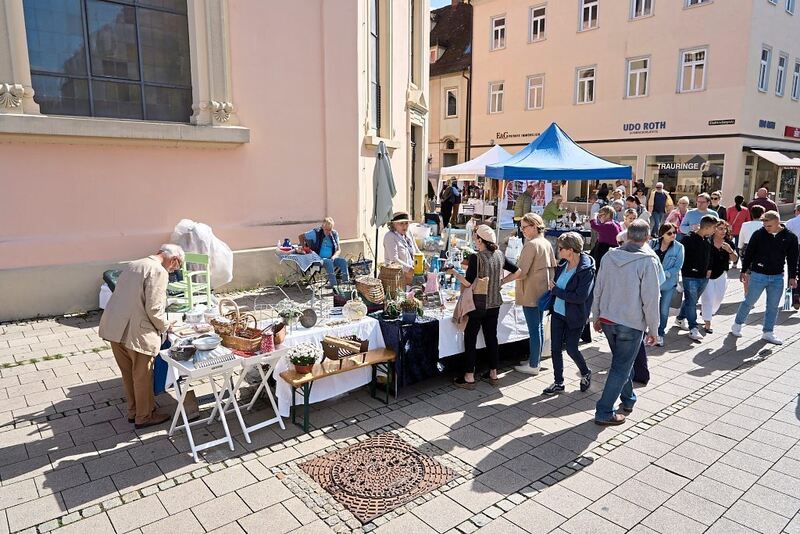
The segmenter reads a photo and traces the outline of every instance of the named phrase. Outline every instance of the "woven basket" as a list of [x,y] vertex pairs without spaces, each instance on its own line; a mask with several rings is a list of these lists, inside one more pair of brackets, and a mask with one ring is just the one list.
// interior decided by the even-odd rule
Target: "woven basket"
[[[241,314],[238,306],[232,299],[221,299],[219,303],[219,312],[221,316],[229,319],[229,323],[212,322],[216,332],[221,336],[222,340],[221,344],[228,348],[248,352],[257,352],[260,348],[262,333],[257,327],[257,318],[251,313]],[[233,310],[226,313],[223,308],[224,305],[232,306]],[[253,326],[249,328],[248,323],[252,321]]]
[[[335,361],[355,355],[366,353],[369,349],[369,341],[361,339],[354,335],[347,336],[327,337],[322,340],[323,357],[322,362],[326,359]],[[359,346],[358,350],[352,350],[329,342],[338,340],[352,342]]]
[[383,304],[385,300],[385,294],[383,284],[381,280],[367,276],[360,276],[355,279],[356,290],[370,303],[375,304]]
[[392,264],[388,265],[381,265],[378,276],[383,286],[385,293],[391,296],[395,295],[397,291],[403,284],[404,279],[402,267],[398,264]]

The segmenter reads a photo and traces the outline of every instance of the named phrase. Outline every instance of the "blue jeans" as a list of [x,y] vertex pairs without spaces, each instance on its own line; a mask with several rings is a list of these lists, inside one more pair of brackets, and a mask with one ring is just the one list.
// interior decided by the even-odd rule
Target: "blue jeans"
[[664,337],[667,322],[669,315],[670,306],[671,300],[675,290],[675,288],[671,288],[666,290],[661,290],[660,295],[660,320],[658,330],[658,336]]
[[523,311],[526,321],[529,334],[529,365],[532,367],[537,367],[540,365],[544,335],[542,315],[538,307],[533,307],[523,306]]
[[335,269],[337,267],[339,268],[342,282],[349,282],[349,268],[348,261],[344,258],[338,257],[334,259],[326,258],[322,260],[324,267],[328,274],[329,283],[332,287],[337,284]]
[[683,278],[684,300],[681,308],[677,317],[680,319],[687,319],[688,323],[689,329],[697,328],[697,304],[704,290],[708,283],[708,279],[704,278]]
[[764,334],[773,332],[778,312],[778,307],[784,292],[784,275],[767,275],[751,272],[748,288],[745,296],[745,300],[739,306],[735,319],[735,323],[740,325],[744,324],[749,313],[765,289],[767,294],[766,308],[764,317],[763,330]]
[[583,326],[571,329],[563,316],[558,313],[551,313],[551,354],[554,372],[554,381],[558,384],[563,384],[564,380],[563,375],[563,361],[562,348],[565,344],[567,352],[578,368],[582,376],[589,375],[590,371],[578,347],[578,342],[583,330]]
[[603,324],[602,328],[610,347],[612,354],[612,360],[601,398],[596,403],[595,421],[605,421],[611,419],[615,414],[614,405],[618,397],[625,407],[632,408],[636,401],[636,396],[633,389],[632,383],[633,365],[643,339],[643,331],[617,324]]
[[651,230],[651,234],[653,237],[657,237],[661,224],[665,217],[665,213],[652,212],[650,218]]

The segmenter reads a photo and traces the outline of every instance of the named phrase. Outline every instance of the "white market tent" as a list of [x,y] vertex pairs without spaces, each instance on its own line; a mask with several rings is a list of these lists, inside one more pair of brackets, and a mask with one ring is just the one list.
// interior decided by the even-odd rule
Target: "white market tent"
[[474,180],[479,176],[485,175],[487,165],[493,165],[501,162],[511,157],[511,154],[499,145],[495,145],[488,151],[473,159],[457,165],[448,167],[444,167],[440,169],[440,177],[445,178],[455,177],[459,180]]

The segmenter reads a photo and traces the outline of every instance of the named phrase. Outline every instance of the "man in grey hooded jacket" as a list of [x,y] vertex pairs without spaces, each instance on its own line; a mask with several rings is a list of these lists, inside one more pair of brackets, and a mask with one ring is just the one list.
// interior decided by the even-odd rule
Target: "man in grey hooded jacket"
[[599,268],[596,282],[592,310],[595,330],[604,332],[612,353],[612,360],[603,393],[596,405],[595,423],[602,425],[617,425],[625,422],[625,417],[613,408],[617,398],[621,399],[620,410],[631,414],[636,398],[632,385],[632,367],[646,331],[646,345],[654,345],[660,318],[659,305],[661,283],[666,279],[658,257],[647,244],[650,229],[648,223],[637,219],[628,228],[628,241],[621,247],[609,250],[602,260],[608,268]]

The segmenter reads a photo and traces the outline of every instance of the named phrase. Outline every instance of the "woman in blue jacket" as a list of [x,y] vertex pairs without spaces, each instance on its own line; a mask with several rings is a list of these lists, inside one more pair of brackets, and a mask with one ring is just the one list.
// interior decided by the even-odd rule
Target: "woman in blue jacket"
[[554,376],[554,383],[542,392],[546,395],[554,395],[564,391],[563,364],[562,348],[565,344],[567,352],[577,366],[581,374],[580,389],[583,393],[589,389],[591,380],[591,372],[578,347],[579,339],[590,314],[595,276],[595,266],[593,258],[583,252],[583,238],[575,232],[568,232],[560,236],[557,241],[561,262],[556,269],[554,279],[556,283],[550,282],[550,289],[553,299],[548,308],[551,312],[551,348]]
[[660,287],[660,321],[656,341],[656,346],[663,346],[665,330],[669,313],[670,304],[677,284],[680,271],[684,261],[684,246],[676,240],[678,229],[673,223],[664,223],[659,230],[659,238],[651,240],[650,246],[659,258],[661,262],[666,278]]

